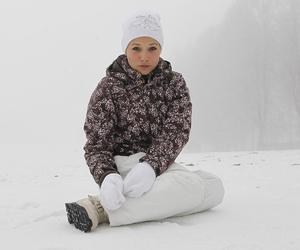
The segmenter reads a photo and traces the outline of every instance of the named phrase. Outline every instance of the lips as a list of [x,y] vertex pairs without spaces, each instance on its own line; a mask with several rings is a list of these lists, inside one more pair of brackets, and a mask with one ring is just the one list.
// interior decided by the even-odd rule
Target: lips
[[145,68],[147,68],[151,66],[149,65],[140,65],[140,67]]

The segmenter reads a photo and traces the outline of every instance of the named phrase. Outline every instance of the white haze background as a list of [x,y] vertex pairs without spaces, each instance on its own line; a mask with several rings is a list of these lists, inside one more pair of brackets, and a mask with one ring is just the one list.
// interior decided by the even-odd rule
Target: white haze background
[[270,0],[174,1],[170,2],[156,1],[122,1],[111,3],[100,1],[1,1],[0,16],[1,37],[0,56],[0,99],[1,127],[0,136],[2,144],[31,144],[72,145],[73,149],[81,150],[85,140],[83,126],[88,100],[98,81],[104,76],[106,67],[121,53],[121,23],[128,14],[137,9],[150,8],[160,13],[165,35],[165,45],[161,56],[172,63],[174,70],[182,72],[191,91],[193,106],[193,123],[191,139],[185,150],[190,152],[265,149],[277,149],[300,148],[300,123],[299,108],[300,104],[299,23],[299,0]]

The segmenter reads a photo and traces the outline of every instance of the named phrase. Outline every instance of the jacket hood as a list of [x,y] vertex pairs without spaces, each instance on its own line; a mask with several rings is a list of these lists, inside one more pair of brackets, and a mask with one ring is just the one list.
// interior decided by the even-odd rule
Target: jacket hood
[[[144,76],[140,73],[132,68],[131,67],[128,62],[126,54],[122,54],[115,60],[113,62],[107,69],[105,74],[109,77],[113,77],[123,81],[126,84],[134,83],[137,82],[144,81]],[[170,62],[167,61],[160,58],[157,66],[147,77],[151,80],[157,77],[170,80],[172,77],[172,68]]]

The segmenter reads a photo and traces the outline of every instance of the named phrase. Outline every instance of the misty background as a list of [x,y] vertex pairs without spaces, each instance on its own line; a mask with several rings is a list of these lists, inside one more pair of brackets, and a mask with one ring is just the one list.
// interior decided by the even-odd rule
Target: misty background
[[183,74],[190,89],[193,106],[193,120],[190,141],[184,150],[191,152],[202,151],[228,151],[300,148],[300,0],[248,0],[156,1],[122,1],[110,3],[106,1],[56,1],[19,0],[0,2],[0,55],[0,121],[1,125],[0,136],[2,145],[24,145],[28,144],[41,145],[64,146],[66,150],[82,150],[85,140],[83,128],[87,105],[91,94],[113,60],[121,53],[121,23],[127,15],[138,9],[151,9],[160,13],[163,27],[165,40],[162,57],[171,62],[174,70]]

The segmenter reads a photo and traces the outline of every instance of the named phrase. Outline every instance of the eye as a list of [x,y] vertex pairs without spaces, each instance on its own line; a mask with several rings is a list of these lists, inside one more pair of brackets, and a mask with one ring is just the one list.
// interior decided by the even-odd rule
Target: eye
[[132,50],[136,51],[140,51],[140,48],[138,47],[133,47]]
[[151,51],[153,51],[158,50],[156,49],[158,48],[153,46],[148,49]]

